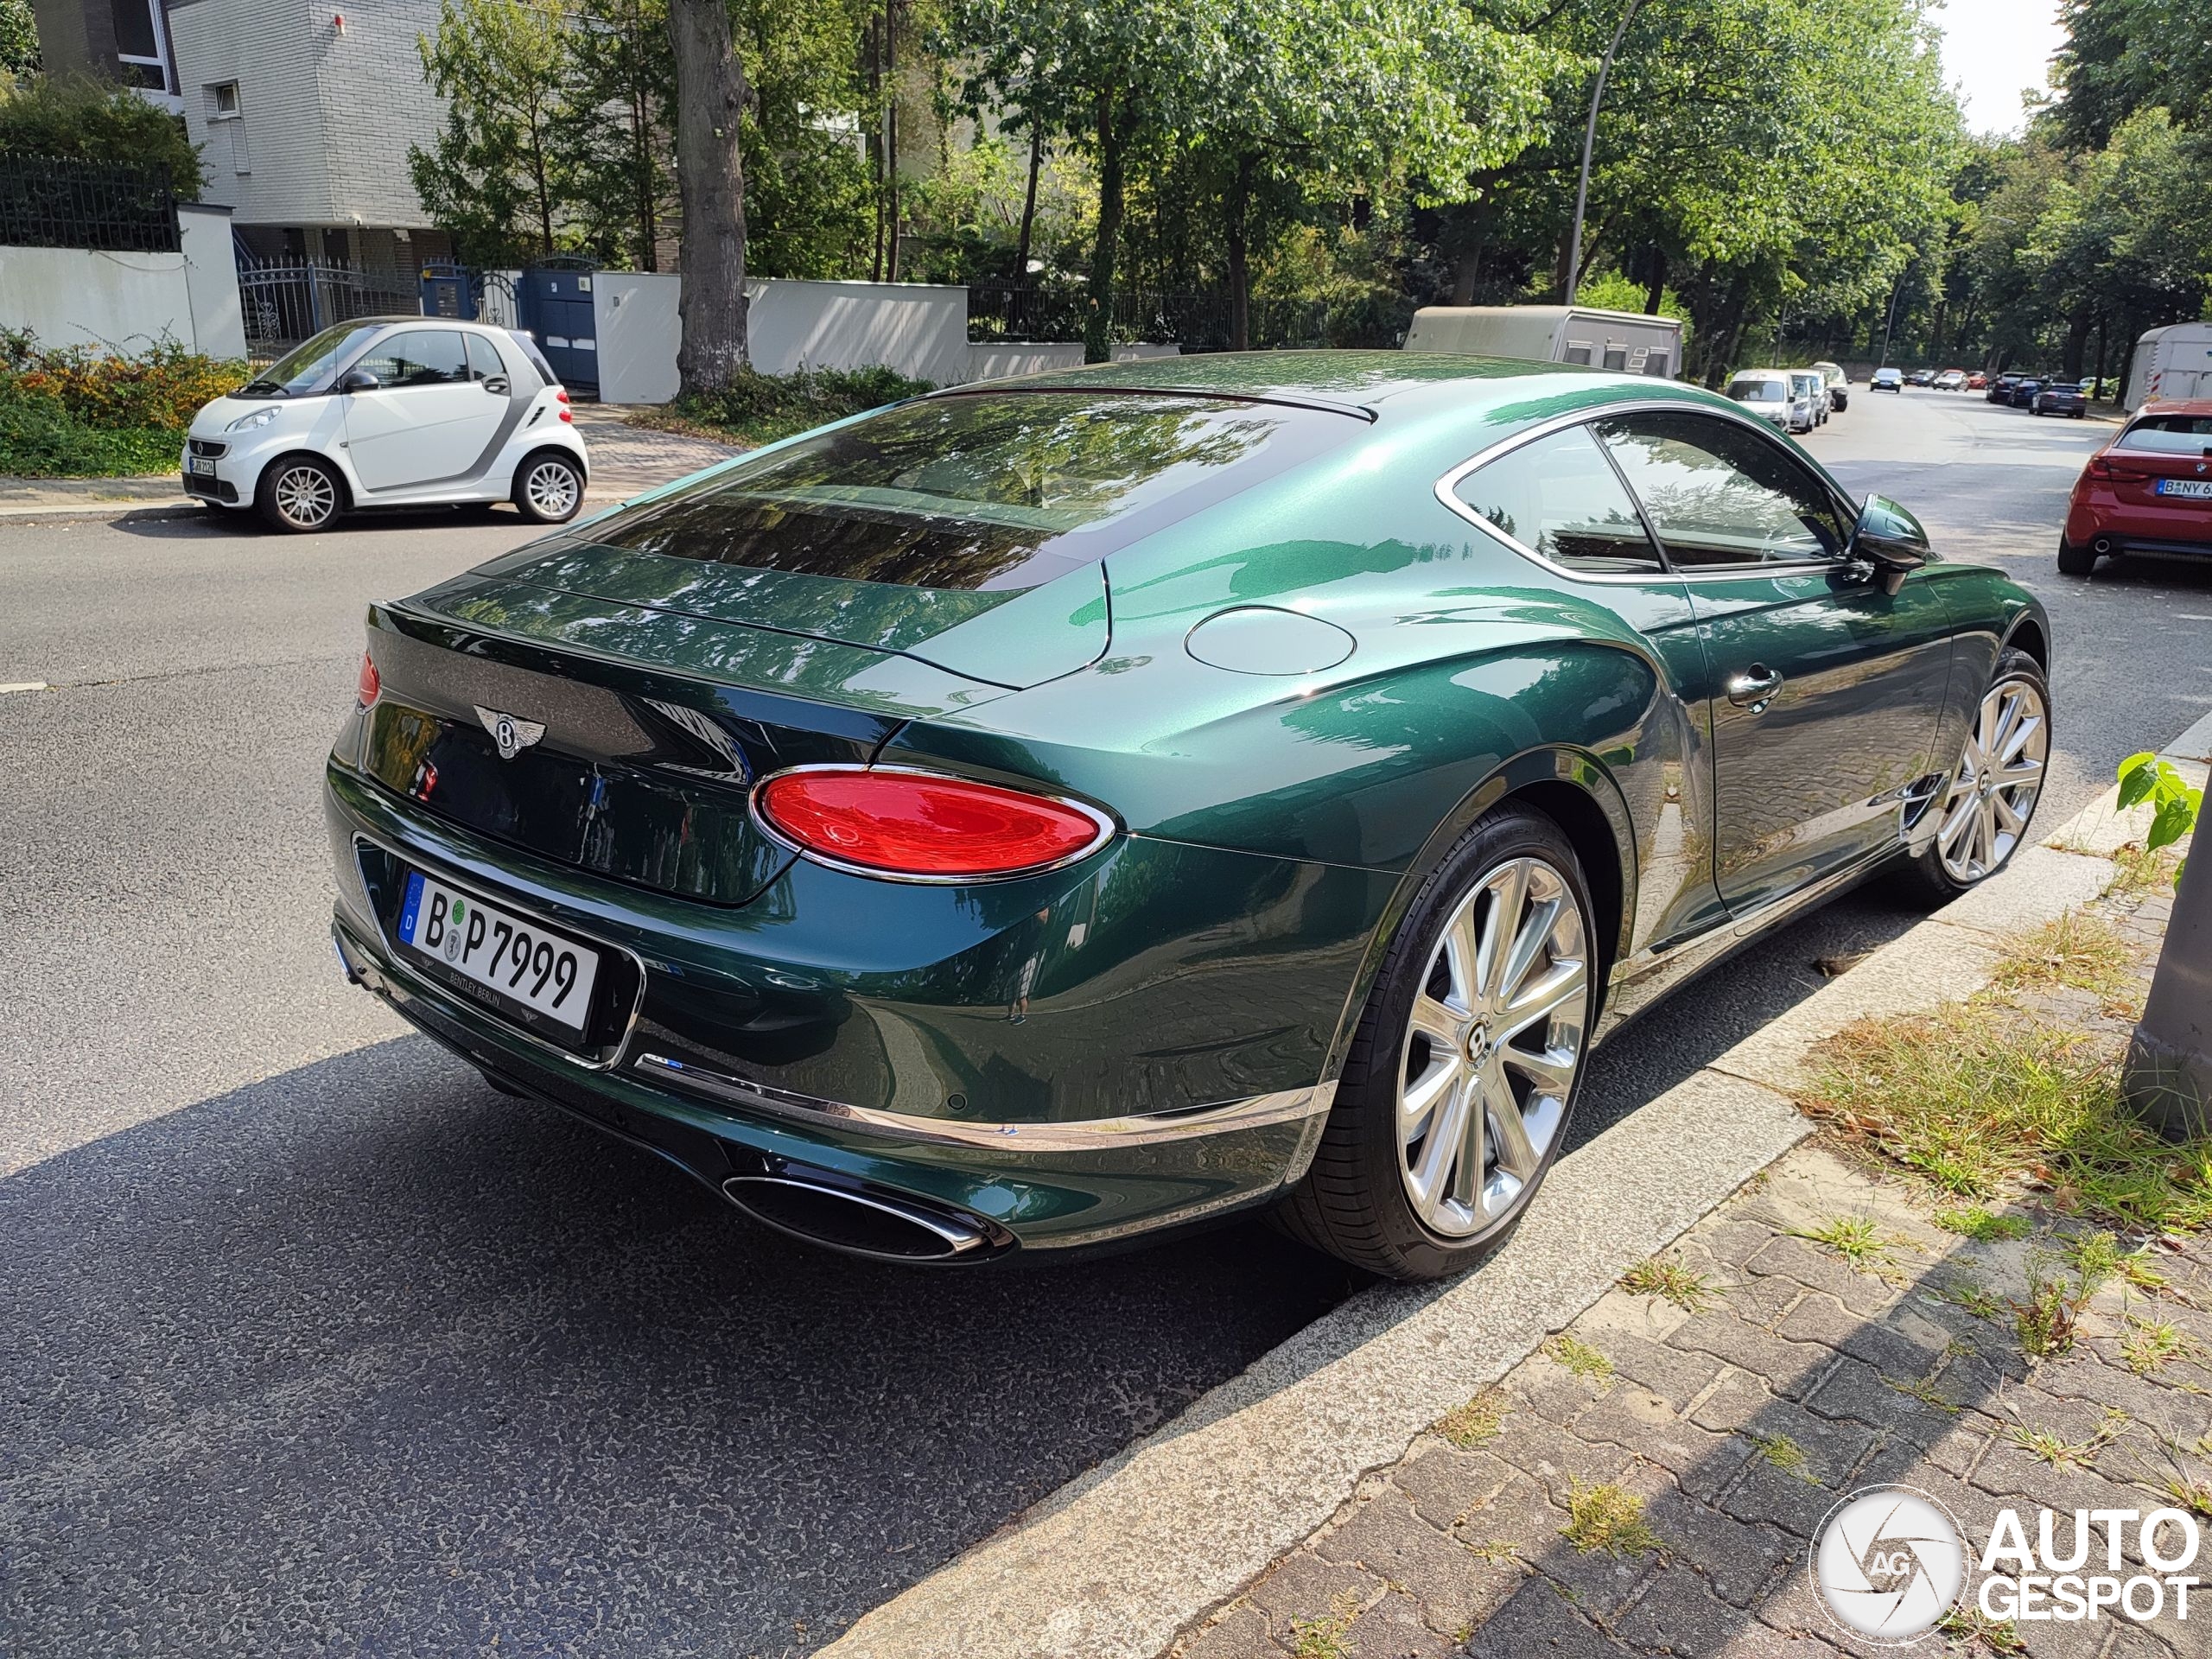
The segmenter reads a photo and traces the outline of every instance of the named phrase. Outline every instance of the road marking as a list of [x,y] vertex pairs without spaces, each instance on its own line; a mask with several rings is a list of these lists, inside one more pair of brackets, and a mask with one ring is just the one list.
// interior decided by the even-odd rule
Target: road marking
[[47,683],[42,682],[24,682],[21,683],[0,683],[0,695],[19,692],[36,691],[50,689]]

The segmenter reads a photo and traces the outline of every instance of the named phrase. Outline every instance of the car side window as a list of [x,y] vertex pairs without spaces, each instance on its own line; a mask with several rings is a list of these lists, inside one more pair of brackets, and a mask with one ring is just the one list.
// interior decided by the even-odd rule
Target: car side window
[[1656,574],[1662,563],[1618,477],[1586,429],[1577,425],[1521,445],[1459,479],[1453,493],[1467,508],[1529,552],[1569,569],[1596,574]]
[[378,344],[353,366],[375,374],[384,389],[444,385],[468,380],[468,366],[461,334],[456,331],[424,329],[403,332]]
[[1690,570],[1834,558],[1846,542],[1830,493],[1781,446],[1734,422],[1690,412],[1657,411],[1616,416],[1596,423],[1596,430],[1636,493],[1675,569]]
[[485,336],[471,334],[464,336],[470,378],[479,381],[506,377],[509,372],[495,346]]

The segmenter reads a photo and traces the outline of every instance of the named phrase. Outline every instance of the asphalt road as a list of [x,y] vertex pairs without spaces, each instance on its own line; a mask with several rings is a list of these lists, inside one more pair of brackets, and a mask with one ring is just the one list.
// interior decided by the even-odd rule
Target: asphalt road
[[[0,696],[0,1654],[774,1654],[805,1649],[1238,1369],[1351,1288],[1351,1276],[1250,1224],[1082,1266],[923,1277],[819,1255],[743,1225],[678,1175],[558,1116],[499,1097],[342,982],[330,959],[316,774],[354,671],[363,603],[423,585],[523,539],[507,518],[390,520],[297,541],[188,521],[0,524],[0,680],[51,686]],[[2047,812],[2070,811],[2128,751],[2173,736],[2212,707],[2212,568],[2119,567],[2088,584],[2057,577],[2050,560],[2066,487],[2098,432],[1923,391],[1878,400],[1859,404],[1809,442],[1856,488],[1881,488],[1916,506],[1948,550],[2003,563],[2045,596],[2057,632],[2058,759]],[[1871,889],[1782,934],[1673,1000],[1594,1060],[1575,1135],[1586,1138],[1802,996],[1834,966],[1909,925],[1912,913]]]

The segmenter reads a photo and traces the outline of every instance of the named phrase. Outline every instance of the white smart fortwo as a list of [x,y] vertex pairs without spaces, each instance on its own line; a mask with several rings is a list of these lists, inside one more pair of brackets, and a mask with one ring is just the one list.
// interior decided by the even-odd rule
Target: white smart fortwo
[[528,335],[487,325],[416,316],[360,319],[326,329],[232,393],[204,405],[191,423],[182,460],[185,490],[210,505],[257,510],[270,524],[291,532],[321,531],[344,511],[372,508],[510,501],[534,523],[559,523],[576,515],[588,475],[585,446],[573,426],[567,392]]

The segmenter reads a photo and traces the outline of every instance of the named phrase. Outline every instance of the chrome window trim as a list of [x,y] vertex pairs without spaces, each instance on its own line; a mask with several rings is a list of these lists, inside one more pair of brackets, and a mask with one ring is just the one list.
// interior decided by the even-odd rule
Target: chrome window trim
[[[1505,438],[1451,469],[1435,482],[1434,494],[1444,506],[1541,569],[1571,582],[1603,585],[1645,584],[1656,578],[1693,583],[1760,576],[1825,574],[1855,567],[1841,551],[1833,557],[1715,569],[1680,569],[1667,562],[1661,569],[1647,574],[1587,572],[1560,565],[1521,543],[1465,504],[1455,494],[1458,483],[1473,472],[1525,445],[1575,425],[1587,425],[1614,416],[1649,412],[1687,413],[1728,422],[1757,435],[1762,442],[1775,442],[1767,423],[1698,403],[1642,397],[1549,418]],[[1859,509],[1814,464],[1811,474],[1846,522],[1855,520]],[[1623,481],[1633,505],[1643,517],[1643,504]],[[1645,518],[1648,531],[1663,553],[1664,543]],[[1805,458],[1785,450],[1793,461],[1805,465]]]
[[[788,766],[761,778],[748,794],[747,805],[753,823],[772,843],[804,860],[842,873],[908,885],[935,886],[977,886],[1014,880],[1052,873],[1078,862],[1104,848],[1122,829],[1116,818],[1085,801],[1036,789],[1024,789],[929,767],[848,762],[824,762]],[[1052,861],[1000,874],[934,875],[893,871],[838,859],[804,845],[775,825],[760,804],[761,791],[777,779],[788,775],[829,772],[858,774],[899,775],[1001,789],[1063,806],[1091,820],[1098,832],[1084,847]]]
[[648,1073],[768,1116],[812,1127],[877,1135],[900,1141],[1027,1154],[1105,1151],[1298,1122],[1325,1115],[1333,1103],[1337,1084],[1329,1082],[1184,1110],[1090,1120],[1008,1123],[936,1118],[856,1106],[758,1084],[650,1050],[639,1052],[630,1069],[634,1073]]
[[[420,972],[402,953],[380,916],[372,916],[385,961],[374,964],[378,972],[396,977],[439,1003],[476,1012],[493,1021],[497,1029],[588,1071],[608,1071],[622,1063],[640,1020],[648,977],[645,960],[637,951],[556,918],[550,925],[611,955],[628,957],[637,971],[636,990],[619,1037],[596,1058],[548,1040],[495,1008],[473,1003],[438,981]],[[374,846],[397,861],[402,869],[416,869],[494,906],[527,914],[537,909],[532,896],[502,897],[499,889],[487,890],[472,879],[454,877],[445,865],[358,828],[351,836],[355,844]]]

